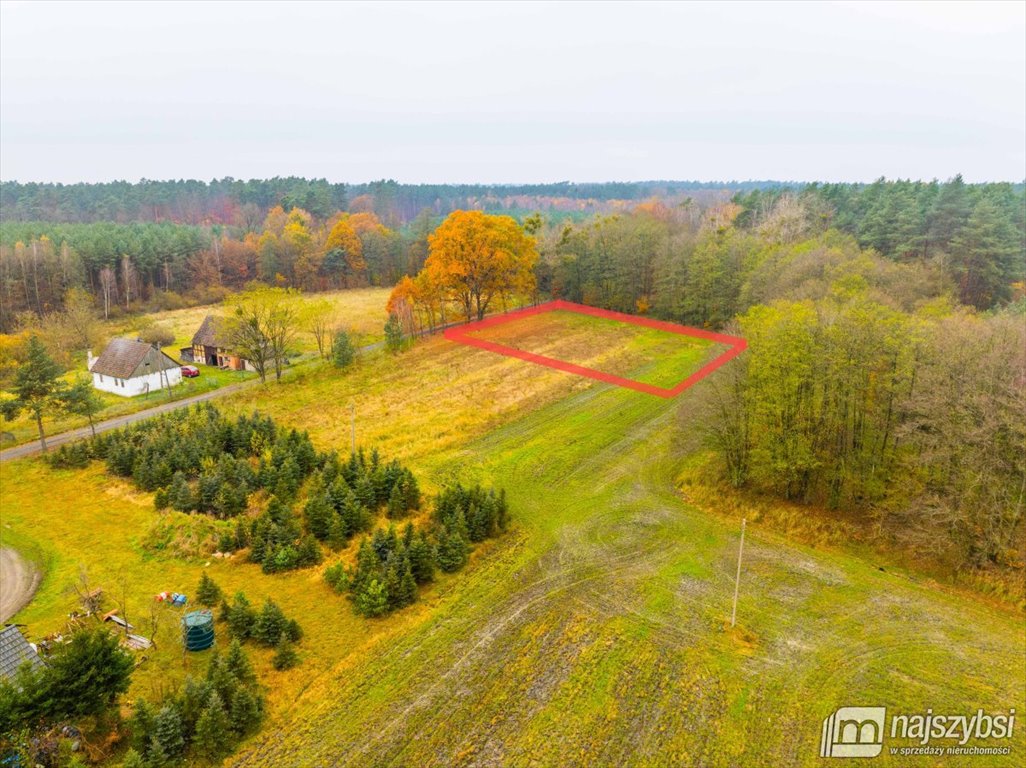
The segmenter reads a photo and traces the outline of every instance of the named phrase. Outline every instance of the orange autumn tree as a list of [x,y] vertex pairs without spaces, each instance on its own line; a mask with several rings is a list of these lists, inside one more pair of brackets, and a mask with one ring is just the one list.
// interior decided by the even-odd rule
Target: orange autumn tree
[[353,226],[352,217],[343,213],[331,229],[325,242],[322,269],[334,283],[340,279],[347,288],[363,283],[366,275],[367,265],[363,257],[362,243]]
[[477,211],[455,211],[428,237],[429,253],[424,269],[430,284],[436,286],[441,295],[462,306],[464,317],[482,319],[494,298],[529,292],[535,287],[534,266],[538,258],[534,241],[513,218],[508,216],[490,215]]

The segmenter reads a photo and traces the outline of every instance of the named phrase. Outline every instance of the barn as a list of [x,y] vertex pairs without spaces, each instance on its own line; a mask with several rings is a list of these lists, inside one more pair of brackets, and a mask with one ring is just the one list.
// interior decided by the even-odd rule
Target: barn
[[229,336],[224,318],[213,315],[207,315],[192,339],[192,362],[238,371],[246,369],[246,361],[232,352]]
[[94,388],[122,396],[130,397],[173,386],[181,382],[181,371],[179,363],[153,345],[145,342],[122,338],[112,340],[98,358],[93,358],[92,353],[88,353],[88,369],[92,375]]

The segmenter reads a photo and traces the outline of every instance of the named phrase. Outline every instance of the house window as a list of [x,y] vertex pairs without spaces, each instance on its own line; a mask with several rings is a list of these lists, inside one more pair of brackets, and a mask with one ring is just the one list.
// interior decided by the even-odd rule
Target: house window
[[103,380],[103,375],[98,375],[99,377],[99,382],[102,383],[103,383],[104,379]]

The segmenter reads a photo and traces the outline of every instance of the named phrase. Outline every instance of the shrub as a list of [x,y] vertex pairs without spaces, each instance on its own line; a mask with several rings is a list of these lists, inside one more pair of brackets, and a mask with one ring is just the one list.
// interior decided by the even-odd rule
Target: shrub
[[336,368],[343,369],[347,368],[353,363],[356,354],[356,350],[348,334],[344,331],[339,330],[332,339],[331,359]]

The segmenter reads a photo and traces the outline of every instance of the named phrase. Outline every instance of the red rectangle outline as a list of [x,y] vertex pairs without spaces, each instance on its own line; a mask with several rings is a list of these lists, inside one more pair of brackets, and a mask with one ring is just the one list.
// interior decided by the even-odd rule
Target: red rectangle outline
[[[681,325],[588,306],[562,300],[555,300],[546,303],[487,318],[483,320],[449,328],[444,331],[444,337],[452,341],[555,369],[664,398],[673,398],[743,352],[747,347],[747,342],[742,338]],[[606,373],[597,370],[473,337],[469,334],[532,316],[557,310],[563,310],[655,329],[671,333],[703,339],[731,347],[672,388],[665,388]]]

